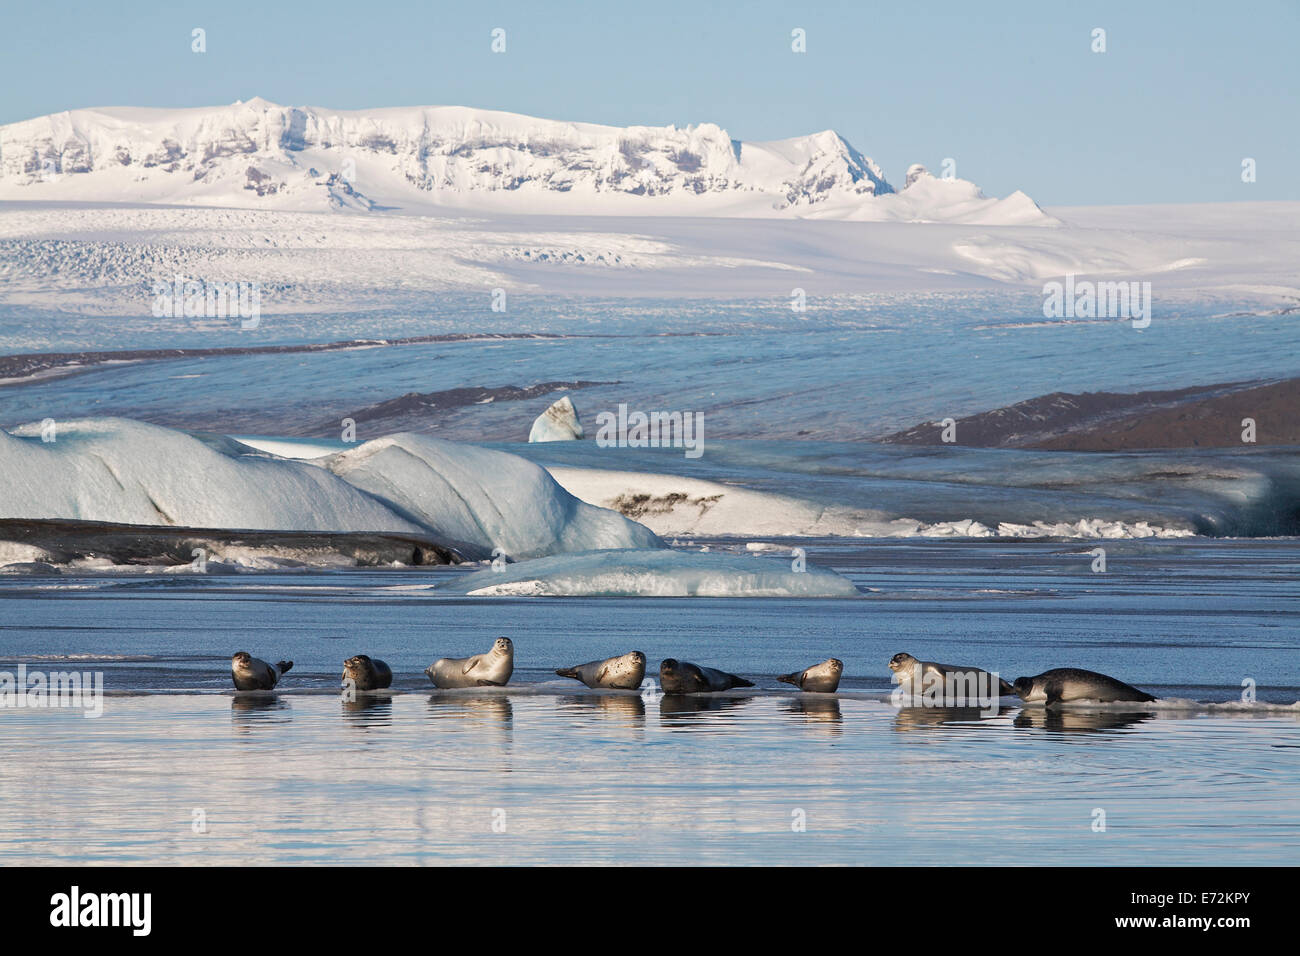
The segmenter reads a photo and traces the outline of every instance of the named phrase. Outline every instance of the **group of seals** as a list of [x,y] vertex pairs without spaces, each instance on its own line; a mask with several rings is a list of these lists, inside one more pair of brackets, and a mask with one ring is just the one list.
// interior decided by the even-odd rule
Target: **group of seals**
[[[1016,695],[1027,703],[1055,704],[1081,700],[1147,703],[1156,697],[1107,675],[1076,668],[1056,668],[1031,677],[1019,677],[1012,683],[981,669],[919,660],[908,653],[897,653],[887,663],[898,685],[914,696],[932,696],[936,689],[941,705],[997,691],[995,696]],[[465,658],[437,660],[424,671],[436,688],[505,686],[514,668],[514,649],[510,638],[498,638],[489,651]],[[555,670],[558,676],[577,680],[591,688],[633,690],[642,687],[648,658],[636,649],[626,654]],[[753,682],[721,670],[667,657],[660,663],[659,676],[663,692],[672,695],[708,693],[755,686]],[[272,690],[293,666],[293,661],[281,661],[274,665],[239,650],[231,659],[232,679],[237,690]],[[392,686],[392,670],[384,661],[361,654],[344,661],[343,686],[358,691],[374,691]],[[831,658],[799,672],[781,675],[776,679],[812,693],[835,693],[845,666],[840,659]]]
[[[1154,696],[1119,680],[1096,672],[1075,668],[1055,668],[1032,677],[1019,677],[1012,684],[997,676],[998,696],[1015,694],[1027,703],[1042,703],[1048,706],[1070,701],[1127,702],[1144,703],[1156,700]],[[942,688],[949,693],[955,681],[962,681],[968,688],[973,681],[976,687],[993,689],[995,675],[977,668],[956,666],[918,660],[908,653],[898,653],[889,660],[889,669],[894,672],[896,682],[916,696],[921,696],[927,688]]]

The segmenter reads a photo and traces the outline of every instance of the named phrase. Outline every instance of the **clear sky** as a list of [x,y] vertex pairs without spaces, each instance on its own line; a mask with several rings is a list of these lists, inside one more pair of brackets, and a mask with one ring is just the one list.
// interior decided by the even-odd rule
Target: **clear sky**
[[[800,3],[655,0],[648,2],[318,0],[314,2],[174,1],[7,2],[0,14],[0,124],[81,106],[212,106],[258,95],[278,103],[353,109],[379,106],[455,104],[615,125],[718,123],[739,140],[777,139],[833,128],[882,166],[888,180],[901,185],[907,164],[921,161],[937,173],[950,156],[958,174],[999,197],[1019,187],[1044,205],[1300,198],[1300,0],[1253,0],[1243,3],[1057,0]],[[207,53],[191,53],[191,30],[206,30]],[[806,30],[806,53],[791,52],[791,30]],[[1257,182],[1242,183],[1242,159],[1256,160]],[[506,52],[491,52],[491,30],[505,29]],[[1093,53],[1092,30],[1106,29],[1106,53]]]

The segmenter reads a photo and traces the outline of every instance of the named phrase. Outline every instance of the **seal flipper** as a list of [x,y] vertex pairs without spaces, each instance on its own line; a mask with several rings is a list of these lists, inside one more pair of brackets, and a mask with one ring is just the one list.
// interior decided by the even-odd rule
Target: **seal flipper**
[[755,686],[753,682],[746,680],[735,675],[728,675],[730,678],[730,684],[732,688],[739,687],[751,687]]
[[282,676],[293,668],[293,661],[281,661],[277,663],[277,668]]
[[1044,688],[1045,696],[1045,706],[1050,706],[1061,703],[1063,699],[1063,682],[1059,680],[1051,680],[1046,683]]
[[1006,680],[999,677],[999,696],[1016,696],[1016,691],[1014,686]]
[[476,684],[476,686],[491,686],[498,687],[505,686],[504,682],[493,681],[485,679],[479,679]]
[[581,680],[580,676],[576,668],[571,667],[569,668],[557,669],[555,672],[557,676]]
[[799,681],[800,673],[791,673],[793,674],[781,675],[776,676],[778,681],[798,686],[800,686]]

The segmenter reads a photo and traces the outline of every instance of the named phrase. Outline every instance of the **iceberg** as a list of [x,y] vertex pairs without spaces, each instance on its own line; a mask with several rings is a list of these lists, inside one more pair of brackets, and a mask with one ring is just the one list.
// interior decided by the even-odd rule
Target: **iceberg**
[[467,574],[440,586],[438,590],[474,596],[592,596],[849,598],[861,595],[851,581],[834,571],[812,567],[796,572],[789,561],[745,555],[658,550],[654,551],[617,549],[551,556]]
[[530,443],[576,440],[583,438],[583,428],[578,418],[578,414],[569,396],[565,395],[550,406],[533,422],[528,439]]
[[662,542],[647,528],[615,512],[586,503],[565,491],[544,468],[512,454],[410,433],[401,433],[372,441],[323,461],[328,470],[414,523],[433,529],[469,558],[480,559],[502,553],[512,559],[524,559],[564,552],[617,548],[662,548]]
[[0,434],[0,518],[68,519],[138,525],[170,525],[194,528],[318,531],[354,530],[417,533],[425,529],[399,516],[363,492],[308,463],[268,458],[226,438],[200,438],[183,432],[130,420],[108,418],[58,422],[48,442],[33,425]]
[[285,459],[222,436],[200,436],[130,420],[105,418],[59,422],[46,442],[38,425],[0,432],[0,518],[80,521],[142,526],[260,531],[392,533],[428,537],[455,549],[463,558],[480,559],[503,553],[514,559],[604,548],[655,549],[665,547],[652,531],[622,515],[583,502],[564,490],[543,468],[514,455],[420,435],[396,434],[309,461]]

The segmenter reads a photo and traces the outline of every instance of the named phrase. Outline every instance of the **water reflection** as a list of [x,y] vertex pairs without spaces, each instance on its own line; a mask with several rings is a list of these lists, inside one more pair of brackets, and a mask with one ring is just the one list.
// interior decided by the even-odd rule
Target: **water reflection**
[[392,716],[392,697],[388,694],[372,694],[361,692],[353,699],[341,698],[342,713],[348,725],[361,729],[391,724]]
[[837,734],[841,733],[842,716],[839,699],[835,697],[804,696],[789,699],[782,708],[786,713],[799,716],[828,733]]
[[513,718],[513,706],[509,697],[503,694],[493,694],[489,695],[434,692],[429,699],[430,716],[441,718],[462,719],[473,725],[485,725],[509,728]]
[[645,702],[639,694],[591,694],[561,697],[561,707],[584,711],[602,718],[613,718],[624,724],[631,726],[642,726],[646,714]]
[[715,696],[697,694],[693,695],[664,695],[659,703],[661,725],[668,727],[682,727],[707,728],[711,725],[717,729],[735,727],[738,723],[729,719],[733,712],[752,701],[752,697]]
[[999,706],[995,711],[978,707],[906,707],[899,710],[895,718],[894,729],[903,732],[947,726],[978,727],[982,722],[991,720],[1008,710]]
[[1085,711],[1067,711],[1037,707],[1025,707],[1015,718],[1013,725],[1020,729],[1032,729],[1066,733],[1103,733],[1134,726],[1152,718],[1153,712]]
[[274,724],[287,724],[291,717],[289,700],[271,692],[261,691],[235,692],[231,699],[231,709],[232,725],[235,731],[241,734],[251,733],[259,726]]

